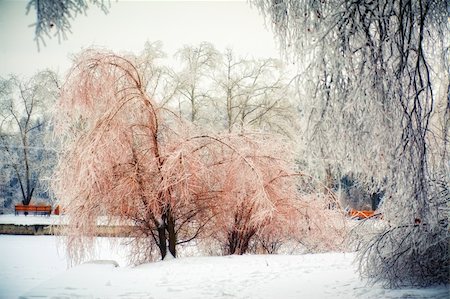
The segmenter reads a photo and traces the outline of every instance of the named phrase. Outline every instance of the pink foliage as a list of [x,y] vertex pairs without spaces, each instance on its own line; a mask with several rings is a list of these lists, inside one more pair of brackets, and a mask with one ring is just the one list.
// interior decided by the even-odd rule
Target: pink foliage
[[69,220],[66,232],[70,253],[75,262],[82,261],[88,249],[100,218],[108,222],[128,226],[133,248],[132,261],[139,262],[155,259],[158,251],[163,259],[169,250],[176,257],[176,246],[197,238],[208,240],[214,239],[220,243],[225,253],[245,253],[254,240],[260,240],[263,245],[298,232],[298,227],[303,225],[306,218],[299,212],[301,203],[296,178],[300,175],[292,170],[293,160],[286,142],[276,136],[254,133],[226,134],[200,133],[190,124],[158,106],[145,92],[139,72],[129,60],[108,52],[89,50],[82,53],[70,73],[64,86],[60,102],[61,113],[58,120],[58,132],[63,138],[65,151],[61,156],[55,176],[54,190],[64,209]]
[[216,158],[213,168],[218,177],[218,187],[221,192],[216,196],[220,204],[212,207],[216,215],[214,219],[215,227],[215,237],[223,247],[223,251],[228,254],[244,254],[248,249],[251,241],[254,237],[269,233],[271,227],[276,227],[278,235],[283,235],[293,226],[298,225],[298,219],[295,215],[295,206],[299,199],[298,193],[295,182],[295,174],[291,168],[290,150],[282,145],[287,144],[271,136],[246,134],[241,136],[230,135],[223,138],[222,143],[215,143],[221,148],[215,151],[222,156]]

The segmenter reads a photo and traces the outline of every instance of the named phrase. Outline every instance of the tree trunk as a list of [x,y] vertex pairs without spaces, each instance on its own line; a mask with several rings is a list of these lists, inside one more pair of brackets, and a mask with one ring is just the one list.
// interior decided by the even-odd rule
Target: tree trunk
[[174,257],[176,257],[176,251],[177,237],[175,229],[175,220],[172,215],[170,208],[165,212],[162,218],[163,223],[159,225],[157,229],[158,233],[159,243],[159,247],[162,259],[164,260],[169,250],[170,254]]
[[[25,174],[25,178],[24,178],[26,185],[26,192],[22,202],[25,205],[29,205],[31,201],[34,188],[31,188],[31,182],[29,165],[28,150],[28,142],[26,132],[24,132],[22,138],[22,142],[24,158]],[[28,119],[27,122],[26,127],[28,127]]]
[[166,257],[167,253],[167,247],[166,230],[164,222],[163,224],[160,224],[160,225],[157,229],[158,232],[159,242],[158,246],[160,250],[162,261]]
[[232,255],[235,254],[242,255],[246,253],[248,249],[250,240],[254,236],[255,232],[255,230],[251,229],[250,231],[244,232],[240,232],[236,229],[229,233],[228,240],[228,254]]
[[177,237],[175,229],[175,220],[172,215],[171,211],[169,209],[167,218],[168,222],[167,227],[168,236],[169,250],[173,257],[176,257],[176,251]]
[[230,255],[235,254],[237,247],[237,242],[238,244],[237,237],[237,232],[234,230],[228,234],[228,254]]

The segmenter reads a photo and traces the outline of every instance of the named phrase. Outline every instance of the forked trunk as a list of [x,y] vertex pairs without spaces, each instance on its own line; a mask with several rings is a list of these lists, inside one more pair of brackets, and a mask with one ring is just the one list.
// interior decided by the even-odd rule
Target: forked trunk
[[176,251],[177,237],[175,229],[175,220],[172,215],[170,209],[165,213],[165,217],[163,217],[163,223],[157,228],[159,241],[158,245],[161,253],[161,257],[164,261],[169,249],[170,254],[174,257],[176,257]]

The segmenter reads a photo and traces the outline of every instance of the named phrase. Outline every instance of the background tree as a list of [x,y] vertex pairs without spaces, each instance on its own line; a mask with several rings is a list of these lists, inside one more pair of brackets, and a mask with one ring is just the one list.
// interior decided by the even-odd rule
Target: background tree
[[157,100],[159,105],[164,106],[173,99],[178,89],[178,82],[174,82],[173,76],[173,72],[166,64],[167,55],[163,50],[163,46],[160,41],[152,42],[147,41],[144,46],[144,48],[139,54],[129,54],[125,56],[136,66],[136,68],[141,75],[142,83],[144,89],[150,97]]
[[239,57],[229,49],[222,53],[216,50],[213,45],[205,42],[195,46],[186,46],[176,52],[176,56],[182,65],[180,69],[175,69],[168,72],[171,91],[157,96],[167,99],[167,106],[174,110],[178,110],[181,115],[197,125],[208,126],[218,129],[227,129],[228,131],[252,129],[281,133],[291,136],[294,128],[296,109],[292,100],[295,96],[293,92],[293,79],[280,60],[272,59],[246,59]]
[[448,46],[443,42],[449,38],[446,1],[359,1],[355,2],[307,0],[303,1],[278,0],[274,1],[254,0],[254,4],[266,15],[278,37],[284,53],[298,62],[301,75],[301,93],[308,109],[306,113],[306,154],[313,148],[320,153],[326,167],[336,173],[358,173],[360,180],[376,191],[382,186],[386,191],[382,207],[386,225],[377,229],[374,237],[362,240],[358,255],[361,273],[375,281],[382,280],[392,287],[404,284],[423,285],[447,282],[449,273],[448,255],[448,208],[449,164],[440,162],[448,156],[447,125],[436,125],[447,122],[449,93]]
[[281,62],[275,59],[244,59],[237,57],[233,50],[227,49],[223,55],[222,59],[214,77],[216,94],[216,105],[220,115],[225,115],[226,119],[223,120],[226,129],[230,132],[235,128],[241,129],[253,127],[275,132],[288,133],[289,129],[295,121],[293,116],[295,109],[289,99],[291,87],[288,75]]
[[177,51],[175,55],[182,64],[182,68],[175,76],[175,80],[178,84],[177,93],[183,98],[179,100],[180,112],[183,110],[181,106],[183,102],[187,102],[190,110],[189,113],[191,122],[198,122],[200,117],[199,113],[200,108],[206,104],[204,101],[211,100],[211,96],[210,83],[213,70],[215,69],[220,57],[220,53],[216,50],[212,44],[204,42],[196,46],[185,46],[181,49]]
[[3,154],[3,166],[13,172],[12,177],[18,186],[11,181],[5,183],[12,187],[20,188],[20,194],[23,204],[28,205],[36,192],[36,188],[44,196],[46,188],[42,181],[42,173],[48,173],[54,153],[51,148],[51,144],[47,140],[50,129],[50,108],[58,96],[58,80],[56,74],[50,71],[42,71],[26,81],[13,76],[7,79],[2,79],[0,115],[0,149]]

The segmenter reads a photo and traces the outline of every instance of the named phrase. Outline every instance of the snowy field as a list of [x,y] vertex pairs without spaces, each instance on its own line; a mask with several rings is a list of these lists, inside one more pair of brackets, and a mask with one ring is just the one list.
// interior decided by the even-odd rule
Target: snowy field
[[[0,298],[173,298],[177,296],[183,298],[445,298],[449,298],[449,288],[386,290],[378,285],[372,287],[358,277],[352,262],[355,255],[339,253],[301,255],[276,255],[212,257],[193,257],[176,259],[133,267],[129,267],[126,262],[126,252],[122,246],[110,246],[107,238],[97,238],[95,261],[68,269],[66,255],[60,239],[53,236],[14,236],[0,235]],[[45,217],[0,215],[0,223],[24,225],[62,223],[58,216]]]
[[20,236],[0,235],[0,298],[16,298],[178,298],[346,298],[449,298],[448,288],[386,290],[379,286],[371,287],[359,279],[352,264],[353,254],[332,253],[292,256],[275,255],[212,257],[193,257],[176,259],[133,267],[126,266],[124,254],[107,245],[104,238],[99,238],[98,259],[118,261],[119,268],[108,262],[87,263],[67,270],[67,264],[63,248],[55,236]]

